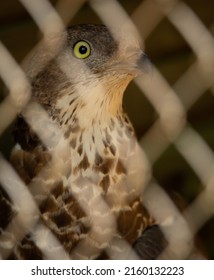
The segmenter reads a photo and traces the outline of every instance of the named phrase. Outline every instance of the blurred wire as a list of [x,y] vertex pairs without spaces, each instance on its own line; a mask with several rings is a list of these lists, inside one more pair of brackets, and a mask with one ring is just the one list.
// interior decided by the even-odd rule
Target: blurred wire
[[[124,40],[129,40],[132,44],[144,42],[147,38],[160,23],[162,19],[167,18],[170,22],[180,33],[195,55],[195,61],[179,78],[172,87],[159,70],[154,66],[152,78],[142,80],[141,77],[135,80],[136,84],[152,105],[158,116],[156,120],[147,132],[139,141],[146,153],[152,167],[168,147],[172,144],[185,160],[197,176],[204,188],[194,201],[181,213],[163,189],[151,179],[148,185],[144,199],[146,206],[160,224],[162,230],[168,242],[168,246],[159,258],[188,258],[194,248],[194,237],[200,229],[214,215],[214,154],[205,141],[194,129],[186,119],[187,110],[210,88],[214,93],[214,39],[212,34],[204,25],[197,15],[188,5],[181,1],[170,0],[142,1],[132,15],[128,15],[118,1],[93,0],[89,1],[76,1],[58,0],[54,9],[49,1],[43,0],[36,1],[30,0],[20,0],[42,32],[44,41],[50,36],[63,31],[65,27],[85,3],[88,2],[93,10],[108,27],[115,37],[119,40],[118,26],[124,30]],[[46,226],[38,223],[39,215],[38,206],[26,187],[9,164],[1,156],[0,161],[0,181],[4,189],[10,196],[18,214],[7,227],[8,236],[0,235],[1,258],[7,258],[17,240],[21,240],[30,231],[33,239],[46,258],[59,258],[64,259],[81,257],[81,252],[87,241],[81,242],[70,255],[65,252],[58,241]],[[0,76],[6,86],[9,90],[9,94],[0,105],[0,134],[12,123],[18,113],[22,110],[27,121],[40,137],[45,146],[53,149],[52,169],[59,168],[59,164],[54,161],[54,153],[60,154],[62,147],[58,144],[63,135],[54,125],[45,112],[38,104],[28,103],[31,95],[29,83],[22,68],[18,65],[4,45],[0,41]],[[116,243],[127,251],[129,259],[138,259],[125,240],[111,240],[112,232],[116,229],[115,218],[109,212],[109,220],[99,222],[102,227],[111,227],[112,231],[105,237],[107,242],[112,242],[112,249]],[[36,126],[36,122],[32,120],[32,110],[49,129],[45,133]],[[45,172],[45,168],[31,184],[31,190],[35,196],[38,191],[38,181],[42,181]],[[100,195],[100,203],[91,215],[96,217],[96,211],[109,211],[107,204]],[[80,203],[82,197],[86,195],[87,189],[80,192],[73,187],[73,194]],[[96,227],[96,223],[92,224],[88,238],[95,238],[99,234]],[[121,254],[109,248],[108,255],[115,259],[122,258]],[[87,205],[79,203],[87,214],[88,210]],[[55,54],[50,54],[49,60],[44,62],[44,66]],[[41,185],[40,191],[45,191],[45,186]],[[94,186],[87,186],[96,190],[100,191]],[[203,254],[199,252],[199,257],[203,258]],[[67,146],[66,141],[60,144]],[[17,227],[21,227],[22,230],[17,231]],[[26,203],[20,203],[24,199]],[[51,43],[46,40],[45,44]]]

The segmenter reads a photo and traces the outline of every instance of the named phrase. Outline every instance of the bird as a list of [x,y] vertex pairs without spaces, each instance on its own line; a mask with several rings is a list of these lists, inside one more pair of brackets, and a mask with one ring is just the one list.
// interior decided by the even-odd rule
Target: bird
[[[25,116],[24,109],[17,117],[14,130],[15,147],[11,154],[11,164],[27,186],[34,197],[39,209],[39,218],[42,222],[54,235],[71,258],[78,259],[123,258],[128,257],[128,253],[124,248],[133,248],[140,258],[156,258],[165,245],[164,237],[156,221],[144,206],[142,196],[150,170],[145,156],[138,142],[131,122],[123,107],[123,95],[129,83],[137,76],[147,74],[151,66],[149,59],[143,51],[138,40],[127,40],[127,34],[115,33],[104,25],[96,24],[80,24],[69,27],[60,34],[56,36],[45,46],[36,51],[29,60],[28,68],[26,72],[31,85],[32,96],[30,100],[31,104],[37,104],[45,110],[51,123],[60,131],[60,139],[54,147],[43,144],[42,137],[31,126]],[[15,244],[8,257],[10,259],[45,259],[44,255],[33,239],[30,232]],[[0,224],[1,234],[7,232],[7,226],[17,214],[5,190],[0,187]],[[41,128],[40,116],[31,110],[31,116],[36,126]],[[49,126],[44,126],[42,135],[49,131]],[[45,194],[39,192],[45,188]]]

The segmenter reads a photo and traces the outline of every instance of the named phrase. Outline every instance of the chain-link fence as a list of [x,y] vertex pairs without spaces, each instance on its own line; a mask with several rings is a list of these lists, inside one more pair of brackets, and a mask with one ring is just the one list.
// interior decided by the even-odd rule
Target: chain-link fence
[[[148,159],[153,176],[149,181],[143,194],[143,200],[148,210],[159,223],[169,245],[158,258],[168,258],[173,251],[173,258],[192,259],[214,258],[213,242],[214,226],[212,221],[214,206],[214,157],[213,153],[214,135],[212,128],[214,114],[212,110],[214,82],[214,53],[213,22],[211,17],[208,21],[200,13],[202,6],[208,8],[214,4],[200,1],[155,0],[133,1],[96,0],[86,1],[62,0],[49,2],[45,0],[20,0],[18,5],[25,9],[30,16],[31,28],[26,22],[22,30],[34,30],[34,34],[40,34],[30,42],[36,48],[43,43],[47,37],[64,30],[65,26],[84,22],[104,23],[112,32],[119,26],[123,27],[130,41],[141,38],[154,63],[151,76],[145,77],[138,77],[128,89],[125,98],[127,109],[136,129],[140,144]],[[0,105],[0,130],[3,141],[1,146],[2,154],[0,160],[0,181],[4,191],[10,198],[16,213],[0,236],[0,258],[8,258],[17,242],[21,241],[27,234],[31,234],[33,240],[46,258],[68,259],[80,257],[88,241],[82,241],[69,255],[52,232],[40,221],[38,201],[34,199],[38,192],[38,184],[43,195],[45,186],[41,186],[41,179],[47,175],[44,170],[27,187],[16,173],[7,159],[8,147],[8,137],[6,131],[10,128],[19,112],[23,111],[26,119],[40,137],[45,147],[53,148],[52,159],[61,152],[61,146],[57,145],[61,132],[50,120],[46,113],[38,104],[28,103],[30,98],[30,84],[19,63],[14,59],[11,50],[7,48],[3,39],[0,45],[0,76],[9,93],[5,96]],[[105,221],[99,221],[103,227],[115,228],[115,220],[102,197],[98,195],[99,202],[90,215],[96,220],[96,211],[105,212],[108,217]],[[73,194],[85,212],[89,211],[84,199],[88,194],[84,191],[80,194],[73,189]],[[32,119],[32,112],[38,116],[52,134],[45,135]],[[21,44],[25,52],[20,51],[19,60],[27,57],[32,47],[25,43],[23,35]],[[121,258],[120,253],[108,248],[106,253],[111,258]],[[131,249],[125,240],[114,240],[122,248]],[[89,236],[96,239],[96,223],[92,224]],[[58,162],[51,160],[51,166],[53,170],[60,168]],[[106,242],[111,242],[112,231],[105,235]],[[138,258],[133,251],[129,258]],[[87,186],[93,188],[96,193],[96,186]],[[9,29],[1,32],[5,35]],[[58,180],[57,175],[52,180]],[[67,145],[63,141],[60,145]],[[62,160],[66,161],[62,154]]]

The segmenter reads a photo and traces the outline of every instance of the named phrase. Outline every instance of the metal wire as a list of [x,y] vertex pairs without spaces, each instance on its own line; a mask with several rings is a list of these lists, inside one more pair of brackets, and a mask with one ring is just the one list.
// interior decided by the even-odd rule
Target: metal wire
[[[115,0],[107,1],[103,0],[75,1],[59,0],[54,8],[47,0],[34,1],[30,0],[19,0],[43,33],[43,41],[57,32],[62,31],[80,9],[86,1],[98,16],[113,32],[117,40],[116,26],[120,26],[129,36],[130,41],[140,40],[145,42],[147,38],[159,24],[162,19],[166,18],[174,26],[184,39],[195,55],[195,61],[179,78],[172,87],[162,74],[154,65],[152,79],[143,80],[139,78],[135,79],[136,84],[152,105],[159,116],[147,132],[139,141],[147,156],[152,170],[153,166],[168,147],[173,144],[177,151],[185,160],[197,176],[204,188],[194,201],[181,213],[164,190],[151,178],[146,189],[144,200],[147,207],[159,223],[168,241],[168,246],[159,258],[195,258],[192,254],[194,247],[193,237],[214,213],[214,155],[212,150],[205,141],[186,119],[187,110],[209,89],[214,89],[214,39],[212,34],[188,5],[181,1],[167,0],[143,1],[136,9],[131,16],[127,14],[120,3]],[[4,189],[10,196],[18,214],[7,227],[8,236],[0,235],[0,258],[6,258],[10,253],[15,243],[23,238],[25,234],[32,232],[34,241],[47,259],[53,259],[57,255],[60,259],[78,258],[81,253],[81,242],[70,256],[63,249],[59,242],[47,227],[39,223],[38,205],[33,198],[33,187],[43,176],[42,171],[32,183],[31,193],[14,171],[12,167],[2,156],[0,162],[0,181]],[[55,148],[55,153],[60,153],[61,147],[57,146],[58,140],[62,135],[49,118],[44,110],[37,104],[31,103],[27,105],[31,95],[29,83],[21,66],[17,64],[12,56],[4,45],[0,42],[0,76],[10,93],[0,105],[0,134],[4,131],[16,117],[18,112],[23,111],[27,121],[40,136],[45,146]],[[40,116],[49,128],[46,136],[37,128],[32,120],[31,110],[38,110]],[[121,242],[121,246],[129,251],[129,258],[133,259],[138,258],[125,241],[114,240],[113,242]],[[96,211],[109,211],[107,204],[100,196],[100,209],[96,209],[91,215],[96,215]],[[122,258],[119,253],[109,249],[108,253],[111,258]],[[90,238],[95,238],[97,233],[96,224],[92,225]],[[115,219],[110,213],[108,222],[115,230]],[[75,198],[81,203],[80,197],[85,195],[84,191],[80,193],[74,191]],[[197,252],[197,258],[204,258],[203,253]],[[53,168],[58,168],[54,159],[52,162]],[[82,204],[83,209],[87,212],[87,205]],[[25,197],[26,204],[19,203]],[[2,244],[8,244],[5,249]],[[66,140],[63,145],[67,145]]]

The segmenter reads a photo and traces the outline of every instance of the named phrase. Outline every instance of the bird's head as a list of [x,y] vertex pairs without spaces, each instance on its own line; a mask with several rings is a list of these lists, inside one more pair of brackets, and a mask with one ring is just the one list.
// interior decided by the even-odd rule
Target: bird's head
[[[140,47],[138,43],[127,40],[129,34],[124,41],[119,35],[117,39],[105,25],[83,24],[70,27],[67,31],[49,43],[49,47],[37,53],[31,61],[29,75],[32,79],[33,91],[33,95],[36,100],[48,108],[50,112],[60,112],[68,118],[68,112],[71,116],[71,108],[76,101],[84,109],[84,115],[93,118],[110,113],[114,115],[122,111],[122,99],[125,88],[134,77],[149,70],[150,66],[149,60]],[[54,57],[49,61],[50,55]],[[37,70],[32,70],[37,66]],[[51,54],[55,52],[54,56]]]
[[128,75],[132,77],[149,70],[150,64],[148,59],[141,49],[139,44],[136,40],[132,42],[126,38],[130,35],[122,33],[117,30],[112,34],[106,26],[102,25],[85,24],[83,25],[78,25],[71,27],[67,30],[67,43],[68,51],[71,56],[70,58],[75,66],[81,69],[82,67],[86,66],[88,71],[95,75],[99,78],[103,78],[116,75],[119,79],[120,75],[123,77]]

